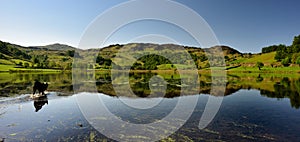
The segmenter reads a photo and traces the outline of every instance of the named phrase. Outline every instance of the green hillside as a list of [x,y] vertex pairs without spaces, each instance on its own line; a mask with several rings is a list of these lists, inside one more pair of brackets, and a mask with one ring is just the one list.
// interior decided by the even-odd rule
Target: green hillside
[[[216,46],[209,48],[190,47],[172,44],[133,43],[122,45],[118,44],[112,45],[98,49],[81,50],[67,45],[59,44],[55,44],[43,46],[37,46],[25,47],[5,42],[0,41],[0,71],[8,71],[27,70],[31,71],[38,70],[72,70],[75,53],[79,60],[76,61],[77,66],[82,66],[91,69],[103,70],[108,69],[112,69],[113,66],[118,69],[145,70],[176,70],[176,68],[185,69],[190,69],[194,66],[199,70],[206,70],[212,67],[217,67],[226,65],[227,70],[232,71],[286,71],[299,71],[300,59],[300,35],[294,38],[292,45],[288,46],[280,44],[262,48],[262,53],[255,54],[247,53],[242,53],[228,46]],[[222,52],[217,51],[222,48]]]
[[238,57],[234,59],[236,60],[228,62],[228,64],[238,64],[246,66],[248,65],[249,66],[254,65],[258,62],[261,62],[265,64],[265,65],[269,65],[276,63],[276,60],[274,59],[276,52],[270,52],[272,53],[257,54],[249,55],[245,55],[242,57]]
[[5,42],[0,41],[0,71],[51,71],[64,70],[71,69],[72,65],[75,48],[66,45],[58,44],[50,45],[42,47],[25,47]]

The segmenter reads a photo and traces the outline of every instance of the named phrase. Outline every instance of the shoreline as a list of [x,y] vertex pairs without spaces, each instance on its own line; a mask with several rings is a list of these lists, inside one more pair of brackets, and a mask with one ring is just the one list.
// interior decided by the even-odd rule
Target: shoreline
[[[264,69],[260,70],[250,69],[245,69],[229,70],[225,70],[226,73],[289,73],[300,74],[300,67],[299,70],[298,70],[294,68],[290,70],[287,70],[290,68],[287,68],[283,70],[276,70]],[[0,73],[72,73],[72,70],[63,70],[45,69],[19,69],[21,70],[15,69],[11,69],[7,70],[0,70]],[[178,75],[179,71],[177,70],[131,70],[128,72],[139,73],[177,73]],[[110,71],[117,72],[127,72],[123,70],[122,70],[98,69],[89,69],[88,72],[90,72],[94,71],[95,73],[100,72],[112,72]],[[198,73],[211,73],[212,70],[208,69],[197,70]],[[194,70],[180,70],[183,72],[192,72],[196,70]],[[222,71],[217,69],[216,69],[213,71]]]

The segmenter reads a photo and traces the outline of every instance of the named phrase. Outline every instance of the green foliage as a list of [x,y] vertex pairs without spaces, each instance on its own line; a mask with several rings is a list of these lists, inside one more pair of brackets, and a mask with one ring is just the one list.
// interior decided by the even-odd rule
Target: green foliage
[[266,47],[262,48],[262,53],[270,53],[271,52],[283,50],[285,47],[286,49],[286,45],[280,44],[278,45],[273,45]]
[[298,57],[297,58],[295,62],[297,64],[300,66],[300,56]]
[[293,63],[297,64],[296,61],[299,56],[300,58],[300,53],[294,53],[291,58],[291,63]]
[[300,35],[296,36],[295,36],[293,41],[293,45],[292,43],[293,47],[295,45],[300,45]]
[[97,63],[107,69],[111,67],[112,63],[112,61],[113,60],[104,58],[100,55],[99,54],[96,58],[96,63]]
[[74,57],[75,51],[76,50],[68,50],[67,53],[68,56],[73,57]]
[[22,59],[30,60],[31,58],[31,56],[17,48],[17,46],[12,44],[7,43],[0,41],[0,53],[2,53],[0,57],[1,59],[5,59],[5,58],[2,54],[13,57],[13,58]]
[[7,59],[4,55],[0,53],[0,59]]
[[290,65],[291,61],[289,57],[287,57],[281,61],[281,64],[286,67]]
[[65,62],[69,60],[69,58],[68,57],[64,57],[60,60],[64,62]]
[[[283,45],[277,48],[276,47],[277,54],[276,52],[275,59],[278,61],[282,61],[282,62],[286,67],[290,62],[291,64],[291,60],[290,58],[292,58],[292,63],[296,62],[295,61],[295,58],[291,56],[293,56],[293,54],[298,53],[300,52],[300,35],[294,37],[293,44],[290,46],[283,46]],[[273,49],[273,47],[271,49],[270,47],[262,50],[264,51],[268,50]],[[289,61],[288,60],[287,58],[289,58]],[[275,46],[274,48],[275,49]],[[286,61],[283,61],[284,60]]]
[[257,62],[256,64],[256,68],[257,66],[260,71],[261,69],[261,68],[265,65],[261,62]]
[[132,67],[132,69],[137,70],[143,70],[144,68],[142,64],[137,62],[135,62]]
[[33,66],[37,68],[49,68],[49,63],[48,56],[46,55],[35,55],[34,57],[33,55],[32,61],[34,65]]
[[148,54],[150,55],[146,55],[142,57],[139,59],[137,60],[143,62],[144,64],[144,69],[149,70],[153,70],[157,69],[157,65],[166,64],[171,64],[171,62],[167,59],[165,57],[153,54]]
[[282,50],[278,50],[275,55],[275,60],[280,61],[284,59],[288,56],[287,49],[288,48],[283,48]]
[[24,68],[28,68],[29,67],[29,63],[25,62],[24,64]]
[[16,65],[23,66],[23,62],[20,62]]

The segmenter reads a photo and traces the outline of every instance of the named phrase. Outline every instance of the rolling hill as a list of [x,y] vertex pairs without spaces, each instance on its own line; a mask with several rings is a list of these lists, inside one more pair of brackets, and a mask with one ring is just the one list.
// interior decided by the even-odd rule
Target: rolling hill
[[[275,59],[276,51],[271,52],[254,54],[248,53],[242,53],[235,49],[228,46],[221,45],[208,48],[191,47],[179,45],[171,44],[136,43],[131,43],[122,45],[118,44],[112,45],[98,49],[93,49],[83,50],[70,46],[58,43],[44,46],[34,46],[26,47],[18,45],[0,41],[0,64],[3,71],[7,71],[8,67],[13,68],[46,69],[68,70],[72,68],[73,58],[74,54],[83,59],[81,63],[91,69],[111,69],[113,63],[114,65],[128,61],[132,61],[137,60],[130,69],[139,70],[171,70],[177,67],[188,69],[190,68],[191,63],[194,63],[198,69],[204,69],[213,66],[227,65],[228,69],[244,67],[255,67],[256,62],[262,62],[264,66],[277,67],[281,67],[281,63]],[[222,49],[222,54],[216,54],[218,49]],[[182,50],[187,53],[191,56],[186,56],[186,54],[182,54]],[[165,56],[164,58],[154,54],[159,54]],[[212,62],[208,61],[212,58]],[[94,62],[96,58],[96,63]]]
[[10,70],[14,68],[27,68],[36,69],[40,68],[57,69],[64,69],[71,68],[72,58],[74,54],[74,50],[78,50],[76,48],[66,45],[60,44],[56,44],[39,47],[40,46],[32,47],[26,47],[6,42],[0,41],[0,66],[1,64],[0,71],[5,71]]
[[77,50],[77,48],[67,45],[63,44],[55,43],[56,44],[52,44],[44,46],[39,46],[25,47],[28,48],[40,49],[55,50],[62,51],[73,50]]

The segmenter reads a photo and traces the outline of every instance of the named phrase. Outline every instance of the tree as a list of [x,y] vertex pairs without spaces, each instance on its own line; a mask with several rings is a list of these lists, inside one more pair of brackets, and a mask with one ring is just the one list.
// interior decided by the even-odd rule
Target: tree
[[262,53],[267,53],[281,50],[284,48],[286,48],[286,45],[280,44],[278,45],[273,45],[266,47],[262,48]]
[[296,65],[297,63],[300,67],[300,55],[296,60]]
[[300,56],[300,53],[294,53],[291,57],[291,63],[296,63],[297,58]]
[[23,62],[20,62],[16,65],[23,66]]
[[286,58],[288,53],[287,52],[287,48],[284,48],[281,50],[276,51],[275,58],[275,60],[280,61],[281,61],[285,58]]
[[293,41],[293,45],[300,45],[300,35],[296,36],[295,36]]
[[28,68],[29,67],[29,63],[25,62],[24,64],[24,68]]
[[67,53],[68,56],[73,57],[74,57],[75,51],[76,50],[68,50]]
[[57,64],[53,61],[52,60],[49,64],[49,67],[52,68],[56,68]]
[[265,65],[261,62],[257,62],[256,64],[256,68],[257,66],[260,71],[261,69],[261,68]]
[[292,47],[291,45],[292,51],[293,53],[297,53],[300,52],[300,35],[296,36],[295,35],[293,42]]
[[282,65],[286,67],[289,66],[290,62],[291,61],[289,57],[287,57],[281,61]]
[[105,59],[100,55],[98,55],[96,59],[96,63],[99,63],[97,64],[102,65],[103,64]]

